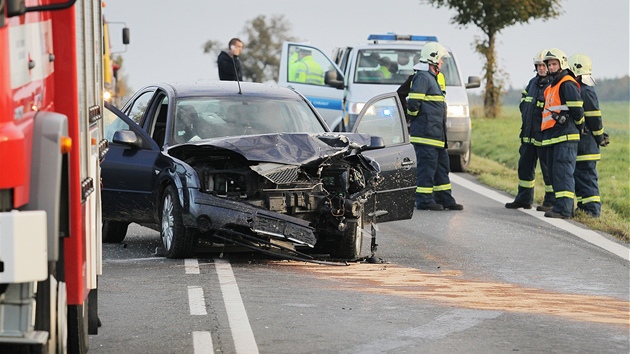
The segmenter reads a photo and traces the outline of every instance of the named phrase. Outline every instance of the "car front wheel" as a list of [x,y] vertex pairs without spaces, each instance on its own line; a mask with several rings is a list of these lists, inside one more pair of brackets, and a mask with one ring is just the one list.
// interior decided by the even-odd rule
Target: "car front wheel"
[[332,252],[339,258],[350,260],[356,260],[368,255],[363,253],[364,247],[367,248],[367,245],[364,245],[362,233],[363,225],[363,219],[361,214],[357,219],[347,219],[347,227],[342,233],[338,252]]
[[161,237],[166,257],[169,258],[185,258],[191,254],[195,243],[195,239],[192,232],[186,229],[183,223],[182,214],[182,208],[179,201],[177,190],[173,185],[167,187],[164,193],[162,201],[161,222]]

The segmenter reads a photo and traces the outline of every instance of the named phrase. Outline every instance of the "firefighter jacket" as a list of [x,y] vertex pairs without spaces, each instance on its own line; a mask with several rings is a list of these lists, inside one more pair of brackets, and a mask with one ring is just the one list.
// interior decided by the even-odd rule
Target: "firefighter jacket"
[[541,128],[543,136],[542,146],[545,146],[560,143],[566,141],[579,141],[580,137],[580,130],[584,123],[584,117],[583,102],[580,95],[578,84],[572,75],[568,70],[564,70],[552,80],[550,85],[545,88],[545,104],[542,116],[542,121]]
[[580,81],[580,89],[581,97],[584,103],[585,126],[578,145],[578,152],[577,161],[597,161],[601,159],[600,150],[600,144],[603,139],[604,130],[602,118],[597,96],[593,87],[588,86]]
[[417,72],[412,81],[408,99],[407,111],[408,117],[411,121],[410,127],[411,143],[422,144],[442,148],[446,148],[446,128],[447,106],[444,94],[439,85],[436,75],[429,71],[421,70]]
[[523,91],[519,108],[522,119],[522,123],[520,137],[522,143],[531,144],[538,146],[542,146],[542,133],[541,129],[542,119],[542,114],[544,106],[544,91],[550,82],[549,77],[542,77],[538,75],[530,80],[525,90]]

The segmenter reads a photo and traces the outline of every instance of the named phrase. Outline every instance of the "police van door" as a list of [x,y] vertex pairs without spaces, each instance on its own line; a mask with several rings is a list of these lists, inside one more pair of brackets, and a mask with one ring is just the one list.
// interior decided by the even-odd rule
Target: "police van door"
[[279,86],[291,87],[305,96],[318,111],[333,131],[345,130],[342,124],[344,85],[343,75],[337,66],[318,48],[308,45],[284,41],[278,79]]

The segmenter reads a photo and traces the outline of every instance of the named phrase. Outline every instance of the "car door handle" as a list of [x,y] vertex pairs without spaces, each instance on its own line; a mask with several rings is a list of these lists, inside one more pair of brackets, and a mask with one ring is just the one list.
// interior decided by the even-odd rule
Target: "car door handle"
[[406,157],[402,160],[401,166],[408,169],[409,168],[413,165],[414,165],[414,161]]

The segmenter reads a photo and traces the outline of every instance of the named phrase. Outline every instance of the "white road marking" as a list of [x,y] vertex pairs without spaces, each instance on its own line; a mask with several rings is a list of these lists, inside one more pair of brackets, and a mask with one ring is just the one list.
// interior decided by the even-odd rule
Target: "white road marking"
[[214,353],[212,338],[211,333],[207,331],[195,331],[191,334],[193,334],[193,342],[194,354],[210,354]]
[[190,313],[192,315],[207,315],[207,313],[204,296],[203,289],[199,286],[188,286],[188,293]]
[[259,351],[242,300],[239,289],[230,264],[227,260],[215,258],[214,262],[224,302],[235,347],[235,352],[239,354],[257,354]]
[[[590,243],[616,255],[626,260],[630,261],[630,249],[622,244],[619,244],[604,237],[591,230],[582,228],[564,220],[544,217],[544,213],[536,211],[535,209],[517,209],[520,211],[528,214],[540,220],[564,230]],[[512,201],[512,199],[490,189],[453,174],[449,174],[451,181],[463,187],[504,204]]]
[[197,259],[185,259],[184,261],[185,269],[185,273],[188,274],[200,274],[199,266],[198,261]]

